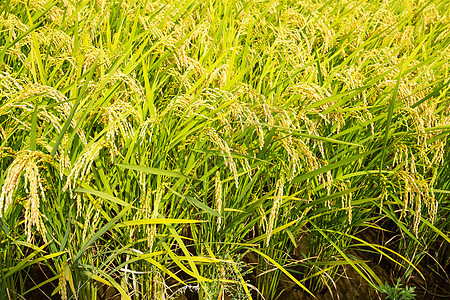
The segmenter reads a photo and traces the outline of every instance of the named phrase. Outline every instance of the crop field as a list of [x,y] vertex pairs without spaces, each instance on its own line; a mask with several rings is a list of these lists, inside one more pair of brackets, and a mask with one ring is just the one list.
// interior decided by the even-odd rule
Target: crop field
[[442,0],[277,0],[0,0],[0,299],[134,299],[237,299],[443,299],[449,297],[450,247],[450,0]]

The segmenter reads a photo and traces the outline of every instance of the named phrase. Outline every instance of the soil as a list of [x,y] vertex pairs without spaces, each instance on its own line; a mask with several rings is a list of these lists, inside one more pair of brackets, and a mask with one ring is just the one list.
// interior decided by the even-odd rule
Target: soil
[[[26,291],[44,282],[50,278],[54,276],[50,270],[46,265],[42,264],[35,264],[30,266],[28,273],[22,270],[22,275],[26,277],[24,285]],[[48,283],[24,295],[23,294],[24,299],[36,300],[40,299],[44,300],[45,299],[57,300],[61,299],[58,293],[52,296],[53,291],[57,288],[58,282],[57,280]]]

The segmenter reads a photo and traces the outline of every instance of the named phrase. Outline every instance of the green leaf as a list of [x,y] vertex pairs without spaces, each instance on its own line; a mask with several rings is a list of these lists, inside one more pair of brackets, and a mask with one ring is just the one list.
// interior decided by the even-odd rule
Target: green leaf
[[94,63],[91,67],[87,77],[85,80],[83,85],[70,112],[70,113],[63,126],[57,138],[52,150],[51,155],[51,156],[55,156],[58,148],[62,140],[65,133],[69,127],[74,117],[76,111],[82,99],[90,81],[91,81],[97,66],[97,65],[94,61]]
[[189,224],[207,222],[205,221],[200,220],[178,219],[168,219],[157,218],[153,219],[142,219],[126,221],[120,223],[116,226],[117,228],[129,226],[144,225],[155,225],[160,224],[158,225],[173,224]]
[[75,192],[86,193],[91,194],[110,201],[114,203],[115,203],[119,204],[123,206],[127,206],[130,204],[113,196],[107,193],[103,192],[88,188],[77,188],[76,190],[75,188]]
[[354,155],[331,164],[325,166],[310,172],[299,176],[294,178],[291,183],[297,183],[316,176],[324,173],[328,171],[330,171],[339,167],[347,165],[355,161],[365,157],[377,151],[377,149],[372,150],[368,151],[358,154]]
[[73,261],[76,262],[84,253],[89,246],[90,246],[105,233],[116,225],[116,224],[126,213],[126,212],[132,208],[132,204],[128,204],[128,206],[123,209],[118,215],[113,218],[106,224],[101,228],[86,241],[83,244],[79,250],[74,257]]
[[216,211],[205,204],[193,198],[193,197],[182,195],[170,188],[168,188],[170,191],[176,195],[185,199],[190,203],[200,209],[212,215],[217,217],[221,217],[221,215]]
[[155,168],[137,165],[123,164],[117,164],[117,166],[124,168],[133,170],[145,173],[164,176],[180,178],[184,179],[188,179],[201,180],[199,179],[193,178],[177,172]]
[[309,294],[316,299],[317,299],[313,293],[308,289],[299,281],[289,272],[286,269],[273,259],[267,255],[260,251],[254,248],[245,248],[247,249],[258,254],[267,260],[276,267],[280,270],[288,277],[299,286]]

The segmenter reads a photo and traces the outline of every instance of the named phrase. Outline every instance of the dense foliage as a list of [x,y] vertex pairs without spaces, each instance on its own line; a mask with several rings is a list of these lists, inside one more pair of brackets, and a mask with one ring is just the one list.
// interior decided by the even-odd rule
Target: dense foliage
[[[276,299],[285,290],[295,285],[306,294],[316,295],[328,289],[332,295],[335,284],[350,269],[376,289],[384,283],[361,253],[388,260],[404,282],[413,276],[424,277],[418,267],[421,261],[432,256],[433,268],[441,274],[449,263],[449,132],[450,2],[446,0],[275,1],[241,0],[212,1],[84,0],[4,0],[0,6],[0,291],[1,299],[19,299],[51,282],[62,299],[94,299],[101,288],[110,286],[125,299],[168,299],[193,290],[202,299],[224,299],[225,294],[234,299]],[[29,289],[30,270],[38,265],[50,279]],[[366,233],[383,232],[390,239],[369,239]]]

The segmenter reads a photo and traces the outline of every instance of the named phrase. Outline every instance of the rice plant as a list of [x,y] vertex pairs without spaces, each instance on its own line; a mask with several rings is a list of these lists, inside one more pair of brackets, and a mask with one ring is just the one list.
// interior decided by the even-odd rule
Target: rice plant
[[[382,259],[389,267],[392,282],[422,277],[427,282],[421,266],[432,260],[431,269],[447,280],[449,244],[448,197],[450,190],[449,126],[450,2],[446,0],[273,1],[86,0],[4,0],[0,6],[0,299],[26,299],[36,294],[63,299],[92,299],[120,297],[124,299],[175,299],[192,295],[201,299],[282,299],[293,289],[312,299],[325,292],[338,296],[338,286],[350,269],[376,292],[386,280],[373,268]],[[374,231],[389,237],[370,239]]]

